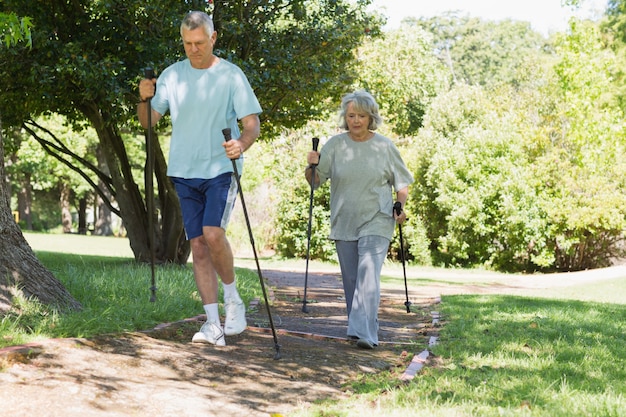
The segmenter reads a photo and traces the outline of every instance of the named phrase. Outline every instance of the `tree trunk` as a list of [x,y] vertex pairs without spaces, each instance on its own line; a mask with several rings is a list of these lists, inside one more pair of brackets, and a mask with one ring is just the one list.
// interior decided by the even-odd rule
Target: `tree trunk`
[[79,198],[78,217],[78,233],[82,235],[86,235],[88,230],[87,221],[87,199],[84,197]]
[[155,154],[155,174],[157,187],[158,191],[157,195],[158,199],[156,206],[161,215],[156,217],[160,218],[161,239],[164,243],[163,247],[164,251],[159,259],[182,264],[186,263],[190,254],[190,245],[186,238],[178,197],[175,188],[173,184],[167,175],[167,164],[156,134],[153,135]]
[[112,214],[110,209],[104,202],[101,197],[97,195],[96,198],[96,207],[95,209],[97,216],[95,219],[94,230],[94,235],[103,236],[113,236],[112,219]]
[[[150,239],[147,205],[133,177],[123,140],[114,123],[106,118],[107,112],[93,104],[81,106],[81,111],[87,116],[98,135],[103,153],[115,191],[115,198],[118,203],[131,248],[137,261],[151,263]],[[154,207],[160,208],[160,216],[153,212],[155,243],[155,258],[158,263],[169,263],[186,264],[190,253],[189,243],[186,241],[178,199],[173,185],[166,175],[166,162],[156,136],[152,134],[155,148],[155,175],[158,193],[154,193],[158,200]]]
[[[19,291],[26,297],[33,297],[45,304],[55,306],[61,309],[81,309],[81,305],[70,294],[56,277],[42,265],[28,244],[19,228],[15,222],[10,209],[10,198],[5,187],[0,187],[0,313],[11,310],[13,299]],[[4,184],[5,177],[4,166],[3,136],[0,128],[0,178]]]
[[25,221],[25,230],[33,230],[32,213],[31,211],[32,207],[32,186],[30,181],[31,177],[31,173],[24,173],[21,182],[20,180],[21,185],[20,190],[17,197],[19,217],[20,221]]
[[63,183],[59,185],[61,189],[60,194],[60,199],[62,227],[63,233],[72,233],[72,217],[71,212],[70,199],[71,191],[67,183]]
[[[94,234],[100,236],[113,236],[112,221],[112,213],[108,205],[104,203],[104,200],[96,193]],[[101,171],[109,176],[109,173],[103,153],[99,145],[96,151],[98,166]],[[100,179],[99,186],[111,202],[113,197],[108,189]]]

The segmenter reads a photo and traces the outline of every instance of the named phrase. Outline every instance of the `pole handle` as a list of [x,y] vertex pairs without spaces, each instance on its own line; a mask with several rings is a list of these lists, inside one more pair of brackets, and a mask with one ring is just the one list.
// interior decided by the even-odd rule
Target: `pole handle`
[[[313,138],[313,151],[317,152],[317,147],[319,146],[320,142],[320,138]],[[317,165],[318,164],[311,164],[314,170]],[[315,173],[315,171],[312,172]],[[310,180],[313,181],[313,179]]]
[[226,129],[222,129],[222,132],[226,143],[232,139],[231,133],[231,129],[229,128],[224,128]]
[[394,205],[394,210],[396,214],[396,215],[400,215],[402,211],[402,206],[400,202],[398,201],[396,201]]
[[312,147],[313,151],[317,151],[320,139],[318,137],[314,137],[313,139],[312,137]]
[[152,80],[154,77],[154,71],[152,67],[146,67],[144,70],[144,78]]

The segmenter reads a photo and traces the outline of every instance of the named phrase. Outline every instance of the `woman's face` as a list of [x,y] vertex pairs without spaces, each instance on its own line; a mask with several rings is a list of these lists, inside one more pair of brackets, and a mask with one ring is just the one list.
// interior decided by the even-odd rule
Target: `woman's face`
[[349,132],[357,136],[363,135],[369,131],[370,117],[366,112],[354,110],[354,103],[348,103],[345,117],[346,123],[348,127]]

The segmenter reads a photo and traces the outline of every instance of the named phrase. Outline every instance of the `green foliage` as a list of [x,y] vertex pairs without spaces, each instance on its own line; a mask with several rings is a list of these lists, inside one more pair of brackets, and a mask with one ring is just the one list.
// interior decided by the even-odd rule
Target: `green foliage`
[[[433,252],[435,264],[462,266],[488,265],[501,266],[513,262],[526,262],[528,258],[526,243],[534,233],[539,233],[540,227],[532,228],[528,216],[533,214],[531,209],[532,193],[525,184],[525,167],[521,136],[513,124],[503,125],[507,120],[507,114],[499,114],[499,103],[493,103],[479,88],[459,87],[437,99],[431,108],[433,116],[418,139],[417,147],[423,150],[414,164],[416,183],[411,190],[411,199],[415,201],[418,215],[424,219]],[[519,212],[524,209],[528,210],[525,217]]]
[[[264,106],[263,139],[274,137],[246,167],[244,189],[253,210],[263,247],[273,247],[284,257],[304,257],[306,252],[310,189],[302,175],[312,136],[328,137],[336,133],[334,122],[310,122],[314,119],[327,120],[348,88],[366,88],[374,93],[388,122],[380,131],[396,140],[398,135],[416,136],[396,141],[416,177],[407,208],[409,220],[402,228],[410,261],[426,265],[483,266],[504,270],[575,270],[607,265],[613,257],[621,255],[626,208],[623,101],[620,97],[623,46],[598,30],[595,24],[573,20],[569,32],[547,41],[521,22],[488,22],[451,15],[409,22],[399,30],[380,35],[378,17],[364,13],[368,0],[354,3],[331,1],[281,3],[218,3],[213,11],[219,34],[217,52],[244,67]],[[168,3],[89,2],[53,23],[62,29],[51,37],[52,26],[43,18],[63,5],[53,2],[36,2],[33,14],[43,20],[34,33],[34,50],[28,54],[0,50],[13,65],[0,68],[0,82],[7,87],[0,101],[0,109],[12,117],[52,109],[81,119],[77,109],[91,101],[111,104],[111,116],[123,127],[134,117],[131,105],[136,99],[135,84],[146,62],[159,69],[181,57],[177,22],[184,11]],[[333,259],[334,247],[328,239],[328,185],[314,192],[311,244],[311,258]],[[135,139],[125,143],[135,173],[142,169],[141,158],[132,148]],[[623,1],[613,1],[610,24],[619,26]],[[399,260],[399,245],[397,232],[391,247],[392,256]],[[22,3],[17,0],[5,0],[0,11]],[[456,76],[457,85],[448,91],[448,81]],[[66,103],[67,93],[78,89],[77,95]],[[205,7],[205,2],[191,2],[190,6]],[[248,240],[241,226],[241,241]],[[165,25],[152,25],[161,17]]]
[[28,17],[19,17],[13,13],[0,13],[0,36],[6,48],[16,45],[18,42],[26,40],[28,46],[32,46],[31,30],[33,26],[31,19]]
[[[70,125],[64,117],[57,115],[41,116],[38,120],[27,122],[21,130],[14,129],[10,131],[11,145],[7,149],[8,157],[13,162],[5,169],[15,195],[28,189],[32,190],[31,212],[34,230],[45,230],[56,227],[61,221],[59,198],[59,192],[64,186],[71,190],[68,202],[78,211],[79,199],[86,199],[93,207],[95,194],[92,185],[80,174],[85,172],[74,164],[74,159],[79,159],[93,166],[99,165],[96,159],[97,147],[97,136],[95,131],[88,127]],[[59,148],[67,152],[58,152]],[[129,144],[129,149],[134,148]]]
[[384,37],[375,39],[367,39],[359,49],[358,54],[359,86],[371,92],[376,98],[381,108],[381,112],[394,133],[400,136],[416,134],[423,123],[423,118],[430,102],[437,94],[448,88],[449,73],[432,51],[432,35],[418,27],[404,26],[399,29],[385,33]]
[[[60,226],[62,216],[61,209],[57,195],[47,190],[33,190],[33,199],[31,208],[32,224],[32,230],[37,231],[49,231]],[[27,225],[24,219],[20,219],[19,225],[22,230],[28,230]]]
[[333,242],[328,239],[330,231],[330,206],[329,183],[324,184],[314,191],[311,207],[311,188],[304,175],[304,169],[306,165],[306,153],[312,149],[312,138],[317,136],[321,138],[319,150],[323,145],[325,135],[319,134],[333,132],[327,125],[320,123],[311,123],[308,127],[294,134],[284,136],[271,144],[272,152],[275,157],[271,174],[279,189],[275,230],[276,246],[277,253],[284,257],[306,258],[308,238],[309,211],[312,207],[311,226],[310,259],[316,259],[325,261],[334,259],[335,250]]
[[28,54],[1,50],[4,59],[10,60],[11,66],[0,71],[0,85],[6,86],[0,107],[8,124],[18,124],[30,114],[47,111],[59,112],[77,121],[84,120],[80,107],[88,104],[106,108],[110,113],[110,122],[123,126],[135,119],[134,106],[137,100],[136,87],[144,67],[151,65],[157,72],[184,56],[179,33],[180,19],[190,9],[205,10],[213,14],[218,35],[217,54],[234,62],[244,69],[263,106],[264,137],[271,138],[282,127],[296,127],[304,125],[311,116],[316,117],[327,111],[326,98],[339,95],[354,79],[353,50],[365,37],[379,35],[380,19],[365,12],[369,0],[350,1],[318,0],[239,2],[217,2],[214,7],[205,1],[172,2],[163,0],[147,2],[120,0],[103,2],[95,1],[68,4],[62,1],[5,0],[0,7],[0,11],[29,10],[29,16],[37,24],[33,31],[33,50]]
[[[147,66],[153,67],[158,73],[184,56],[179,30],[181,18],[191,9],[204,10],[213,14],[218,38],[215,53],[240,65],[247,75],[262,105],[262,140],[273,139],[282,129],[304,126],[309,119],[324,116],[330,106],[328,98],[337,96],[354,81],[354,50],[366,36],[378,36],[381,19],[365,11],[371,0],[323,0],[207,2],[199,0],[176,2],[161,0],[146,2],[124,0],[69,2],[61,0],[5,0],[0,5],[0,14],[27,10],[36,25],[32,32],[33,48],[28,52],[0,49],[0,60],[12,64],[0,66],[0,112],[7,127],[19,126],[48,112],[61,114],[77,126],[88,123],[95,129],[108,171],[102,178],[109,186],[133,245],[137,259],[145,259],[149,251],[147,226],[142,225],[150,215],[132,168],[143,164],[144,158],[130,151],[122,132],[138,130],[135,111],[138,82]],[[188,250],[180,240],[182,224],[175,216],[177,204],[168,185],[161,149],[156,149],[155,175],[158,186],[158,205],[169,228],[156,225],[159,253],[166,262],[183,262]],[[167,134],[166,117],[156,131]],[[84,169],[84,161],[74,160],[75,165]]]
[[[432,261],[430,247],[430,241],[427,235],[427,230],[422,219],[415,212],[411,207],[415,205],[408,201],[405,209],[408,219],[402,226],[402,230],[404,250],[404,259],[406,263],[424,266],[432,266]],[[396,231],[390,243],[389,255],[394,261],[398,262],[402,261],[401,247],[399,227],[396,227]]]
[[461,17],[452,12],[441,16],[409,21],[415,26],[423,28],[434,35],[434,44],[441,61],[448,65],[455,81],[472,85],[488,86],[498,84],[519,85],[525,77],[519,73],[520,69],[527,67],[527,63],[547,56],[544,51],[549,51],[549,45],[538,32],[532,30],[529,23],[509,20],[497,21],[487,21],[467,16]]
[[541,190],[539,203],[547,213],[555,248],[556,267],[561,270],[583,269],[609,265],[612,258],[621,255],[621,242],[626,224],[626,184],[623,177],[626,172],[624,141],[626,132],[622,123],[623,113],[607,93],[612,89],[614,68],[620,64],[613,52],[606,48],[597,27],[589,22],[574,22],[569,36],[561,38],[557,44],[560,61],[555,67],[558,86],[557,116],[563,121],[553,149],[545,155],[546,167],[552,174]]
[[[263,123],[262,134],[264,138],[274,138],[285,128],[298,128],[304,126],[309,120],[323,117],[335,108],[335,98],[346,92],[357,75],[355,66],[354,51],[366,37],[377,37],[380,33],[381,18],[365,11],[371,0],[346,1],[342,0],[297,0],[276,2],[262,1],[263,6],[251,4],[222,10],[217,23],[223,26],[217,45],[218,53],[241,66],[247,75],[265,110],[261,116]],[[246,19],[238,18],[242,13]]]
[[592,24],[574,23],[568,36],[557,38],[555,48],[559,61],[550,70],[536,73],[533,81],[511,88],[485,89],[460,86],[434,100],[416,145],[422,150],[414,165],[417,182],[411,196],[417,203],[417,213],[424,219],[435,263],[456,266],[482,265],[502,270],[578,270],[609,265],[613,258],[621,256],[626,211],[623,116],[616,103],[606,92],[611,90],[611,74],[617,61],[611,51],[603,47],[597,30]]
[[[292,199],[283,199],[277,208],[281,214],[278,218],[280,225],[277,230],[277,252],[287,258],[305,258],[307,253],[310,188],[306,186],[306,179],[303,186],[297,186],[292,191]],[[311,228],[310,259],[315,259],[326,261],[334,259],[334,246],[328,237],[330,231],[329,224],[329,187],[327,184],[314,192]]]

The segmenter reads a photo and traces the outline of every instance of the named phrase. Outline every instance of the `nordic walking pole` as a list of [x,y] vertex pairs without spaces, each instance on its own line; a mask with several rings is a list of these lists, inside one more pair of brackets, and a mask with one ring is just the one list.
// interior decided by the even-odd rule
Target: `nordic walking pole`
[[[402,225],[398,224],[399,228],[399,232],[401,252],[401,256],[404,275],[405,291],[406,296],[406,300],[404,304],[407,310],[407,314],[411,312],[410,308],[411,304],[408,297],[408,289],[406,272],[405,263],[405,255],[403,241],[402,229]],[[402,204],[398,201],[394,204],[394,208],[396,215],[400,215],[402,211]]]
[[[232,165],[238,188],[247,227],[252,248],[256,263],[257,270],[260,281],[271,329],[273,337],[275,350],[276,352],[274,357],[275,361],[281,358],[280,351],[280,347],[277,336],[272,317],[264,281],[262,275],[251,227],[248,214],[240,181],[240,179],[235,159],[231,159]],[[231,140],[231,128],[226,128],[222,130],[225,141],[227,142]]]
[[[311,164],[311,184],[309,212],[307,235],[307,242],[306,265],[305,273],[304,290],[303,302],[302,311],[308,314],[307,301],[307,293],[308,275],[310,252],[312,221],[312,216],[313,202],[314,192],[315,176],[316,164]],[[319,138],[315,137],[312,140],[312,147],[313,151],[317,151],[319,143]]]
[[[155,263],[155,236],[153,220],[154,210],[154,190],[153,183],[154,161],[154,152],[152,140],[152,133],[151,98],[147,98],[147,121],[148,125],[146,141],[146,145],[147,159],[145,173],[146,201],[148,216],[149,241],[151,261],[151,295],[150,302],[156,302]],[[151,80],[154,78],[154,71],[150,66],[144,69],[144,78]]]

